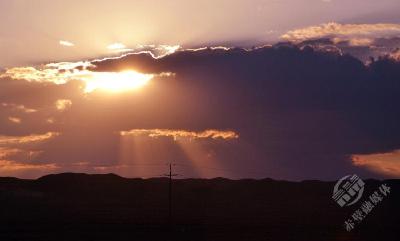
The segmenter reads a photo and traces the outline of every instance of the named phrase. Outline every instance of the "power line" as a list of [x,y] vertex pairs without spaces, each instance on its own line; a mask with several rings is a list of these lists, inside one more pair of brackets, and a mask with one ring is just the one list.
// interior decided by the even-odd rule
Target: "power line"
[[[236,169],[229,169],[217,167],[208,166],[204,165],[191,165],[184,163],[180,162],[180,163],[175,162],[171,165],[176,166],[186,169],[190,168],[194,169],[198,168],[200,169],[204,169],[211,170],[217,172],[221,172],[226,174],[230,173],[231,174],[241,174],[239,175],[248,174],[259,175],[261,176],[268,177],[268,174],[262,171],[243,169],[238,170]],[[152,162],[154,163],[144,163],[126,164],[125,166],[129,167],[130,166],[158,166],[160,167],[165,165],[166,164]],[[152,176],[154,175],[146,175],[146,177],[155,177],[158,175]],[[161,175],[164,176],[169,177],[169,174],[164,174],[166,175]]]
[[267,176],[266,173],[262,172],[263,171],[250,170],[246,170],[240,169],[242,170],[227,169],[214,167],[201,165],[196,165],[194,166],[181,163],[183,164],[175,164],[184,168],[195,168],[206,169],[211,170],[218,171],[226,173],[239,174],[247,173],[248,174],[255,174],[260,175]]

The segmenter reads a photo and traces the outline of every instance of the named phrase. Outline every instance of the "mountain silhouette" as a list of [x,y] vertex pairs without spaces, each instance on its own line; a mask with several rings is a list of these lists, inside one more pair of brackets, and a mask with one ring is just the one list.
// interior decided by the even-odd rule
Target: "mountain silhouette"
[[[35,180],[26,180],[14,178],[0,178],[0,207],[1,211],[0,240],[309,240],[397,240],[399,206],[398,208],[400,180],[365,180],[365,188],[361,201],[351,206],[342,208],[331,198],[335,182],[324,182],[316,180],[297,182],[279,181],[270,179],[254,180],[250,179],[232,180],[223,178],[207,179],[177,179],[172,181],[172,220],[168,216],[168,178],[130,179],[111,174],[97,175],[64,173],[45,176]],[[392,189],[389,194],[350,232],[345,230],[344,224],[371,194],[378,190],[383,182]]]

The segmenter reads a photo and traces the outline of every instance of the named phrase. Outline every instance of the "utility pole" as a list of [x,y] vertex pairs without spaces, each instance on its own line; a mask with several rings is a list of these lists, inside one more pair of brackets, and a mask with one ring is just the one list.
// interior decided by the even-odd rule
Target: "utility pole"
[[169,208],[168,212],[169,212],[168,218],[170,226],[172,223],[172,179],[173,181],[172,177],[177,176],[179,175],[177,174],[173,174],[172,169],[172,165],[170,162],[169,167],[169,173],[164,175],[168,177],[169,177],[169,190],[168,194],[169,204]]

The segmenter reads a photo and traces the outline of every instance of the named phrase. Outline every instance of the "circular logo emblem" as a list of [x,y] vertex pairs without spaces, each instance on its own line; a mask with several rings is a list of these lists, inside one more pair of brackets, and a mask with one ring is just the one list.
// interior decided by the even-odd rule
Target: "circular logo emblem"
[[345,206],[349,206],[355,204],[361,197],[363,193],[365,184],[362,179],[360,179],[357,175],[353,174],[355,175],[348,175],[342,178],[335,184],[333,193],[332,197],[341,207]]

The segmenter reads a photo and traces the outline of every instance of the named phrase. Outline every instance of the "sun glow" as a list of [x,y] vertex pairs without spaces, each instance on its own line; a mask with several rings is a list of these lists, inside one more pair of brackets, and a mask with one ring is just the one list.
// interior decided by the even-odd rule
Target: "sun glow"
[[115,92],[119,92],[121,91],[137,89],[147,84],[154,76],[151,74],[145,74],[139,73],[135,71],[129,70],[130,71],[116,72],[91,72],[90,76],[84,80],[85,84],[85,92],[91,92],[97,89],[101,89]]
[[88,67],[96,67],[89,62],[79,62],[75,63],[71,62],[62,62],[60,63],[55,63],[49,64],[35,68],[36,67],[19,67],[8,69],[4,72],[0,72],[0,78],[9,77],[15,79],[23,79],[32,82],[48,82],[56,84],[65,84],[72,80],[78,80],[84,83],[84,92],[89,93],[100,89],[114,92],[118,92],[137,89],[144,86],[153,78],[157,75],[160,76],[170,76],[172,73],[148,74],[140,73],[133,70],[129,70],[118,72],[98,72],[89,70]]

